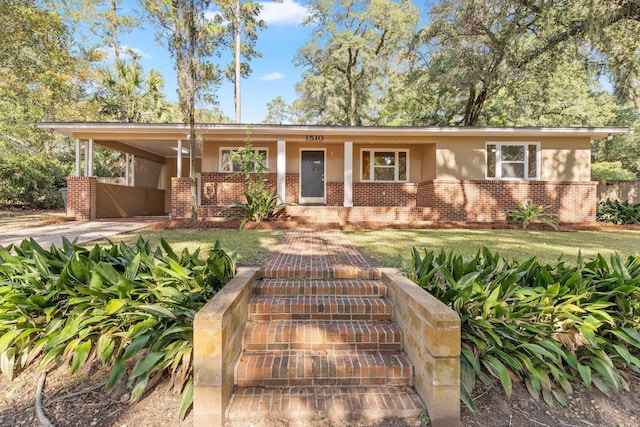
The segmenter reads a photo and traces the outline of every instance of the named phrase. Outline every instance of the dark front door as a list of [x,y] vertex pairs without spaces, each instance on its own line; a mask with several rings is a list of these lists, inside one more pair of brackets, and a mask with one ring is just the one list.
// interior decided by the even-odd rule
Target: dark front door
[[301,166],[300,189],[300,203],[321,204],[325,204],[325,168],[324,151],[320,150],[305,150],[301,152]]

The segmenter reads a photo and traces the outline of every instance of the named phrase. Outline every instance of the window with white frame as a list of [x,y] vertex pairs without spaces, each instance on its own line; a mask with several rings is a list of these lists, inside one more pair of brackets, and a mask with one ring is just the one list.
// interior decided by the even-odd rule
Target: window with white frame
[[[238,148],[220,148],[220,157],[219,155],[220,163],[219,168],[220,172],[239,172],[241,167],[237,163],[232,161],[232,154],[238,150]],[[263,148],[255,147],[254,152],[260,155],[264,159],[263,162],[264,166],[268,168],[268,148]]]
[[409,150],[373,149],[363,149],[361,152],[361,181],[385,181],[389,182],[396,181],[408,181],[408,174]]
[[540,143],[524,142],[520,143],[512,142],[495,143],[491,142],[486,144],[486,177],[489,179],[518,179],[535,180],[539,179],[540,173],[539,161],[540,153]]

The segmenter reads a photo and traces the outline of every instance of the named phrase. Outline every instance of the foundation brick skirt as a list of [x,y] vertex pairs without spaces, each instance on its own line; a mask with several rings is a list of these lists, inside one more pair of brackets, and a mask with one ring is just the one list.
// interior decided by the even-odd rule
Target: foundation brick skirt
[[[285,213],[290,217],[310,223],[323,222],[332,222],[342,225],[350,223],[365,222],[397,224],[444,221],[449,222],[492,222],[505,220],[507,211],[516,209],[518,204],[530,201],[535,204],[546,206],[548,213],[556,214],[560,222],[573,223],[586,223],[595,221],[597,182],[521,181],[491,180],[436,180],[417,183],[353,183],[353,208],[343,208],[344,184],[337,182],[327,182],[327,206],[297,206],[299,183],[297,174],[286,174],[286,199],[289,204]],[[243,184],[237,175],[203,173],[202,219],[212,218],[216,212],[224,212],[233,200],[241,200]],[[186,208],[189,195],[184,178],[174,178],[172,192],[172,211],[176,217],[183,217],[182,212],[190,212]],[[275,174],[269,174],[269,184],[275,187]]]

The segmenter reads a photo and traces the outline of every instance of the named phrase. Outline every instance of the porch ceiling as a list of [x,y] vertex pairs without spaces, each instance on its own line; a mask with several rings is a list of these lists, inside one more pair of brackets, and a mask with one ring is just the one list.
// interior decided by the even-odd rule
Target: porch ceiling
[[[628,128],[614,127],[590,128],[548,128],[530,127],[514,128],[458,127],[362,127],[297,125],[197,124],[197,128],[205,141],[212,140],[223,142],[241,142],[247,139],[248,132],[252,140],[259,141],[270,140],[309,141],[309,137],[322,135],[324,143],[349,141],[356,142],[363,140],[384,142],[391,137],[402,138],[405,143],[424,143],[431,139],[447,137],[489,137],[493,138],[518,137],[534,138],[549,137],[585,137],[596,139],[629,132]],[[189,126],[182,124],[89,123],[85,122],[73,123],[39,123],[38,128],[82,140],[94,139],[94,143],[134,154],[144,152],[164,158],[177,157],[177,141],[182,140],[183,149],[189,149]],[[201,149],[197,148],[196,156],[201,156]],[[320,141],[313,141],[314,145]]]

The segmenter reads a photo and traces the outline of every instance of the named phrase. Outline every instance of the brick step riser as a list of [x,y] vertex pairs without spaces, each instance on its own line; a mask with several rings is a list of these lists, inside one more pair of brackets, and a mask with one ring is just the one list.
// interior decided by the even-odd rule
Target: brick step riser
[[238,389],[230,406],[228,414],[229,420],[241,422],[244,426],[251,424],[251,420],[256,419],[256,424],[270,418],[278,420],[284,416],[289,420],[309,421],[320,418],[329,418],[342,422],[338,425],[345,425],[344,421],[352,421],[353,425],[373,425],[385,419],[416,418],[424,411],[423,403],[414,391],[404,386],[388,387],[352,387],[348,388],[316,387],[273,388],[251,387]]
[[375,280],[379,280],[381,276],[380,272],[376,270],[358,270],[354,271],[350,270],[315,270],[311,269],[299,270],[268,270],[262,269],[259,273],[259,277],[265,279],[298,279],[321,280],[350,279]]
[[392,315],[392,305],[388,300],[377,297],[355,297],[311,296],[281,297],[272,296],[268,297],[253,297],[249,307],[249,319],[253,321],[294,320],[315,320],[338,321],[363,320],[381,321],[390,320]]
[[246,354],[241,360],[237,372],[237,385],[243,387],[261,386],[266,387],[293,386],[349,386],[404,385],[411,386],[412,372],[412,366],[407,357],[398,351],[378,352],[362,352],[332,352],[328,354],[316,354],[308,352],[274,352]]
[[285,378],[281,379],[275,378],[239,379],[237,383],[237,387],[317,387],[336,386],[340,387],[353,386],[411,386],[411,379],[407,377],[401,377],[385,378],[387,377],[373,378],[358,377],[342,378],[337,377],[335,378]]
[[268,323],[262,322],[249,324],[245,331],[244,342],[244,348],[248,351],[290,350],[402,350],[402,334],[395,324],[372,322],[366,322],[362,324],[344,324],[340,326],[336,323],[313,322],[309,324],[294,322]]
[[359,296],[381,297],[386,296],[386,287],[382,282],[366,280],[339,280],[335,281],[297,280],[283,281],[270,279],[266,279],[257,283],[254,287],[254,295],[259,296]]

